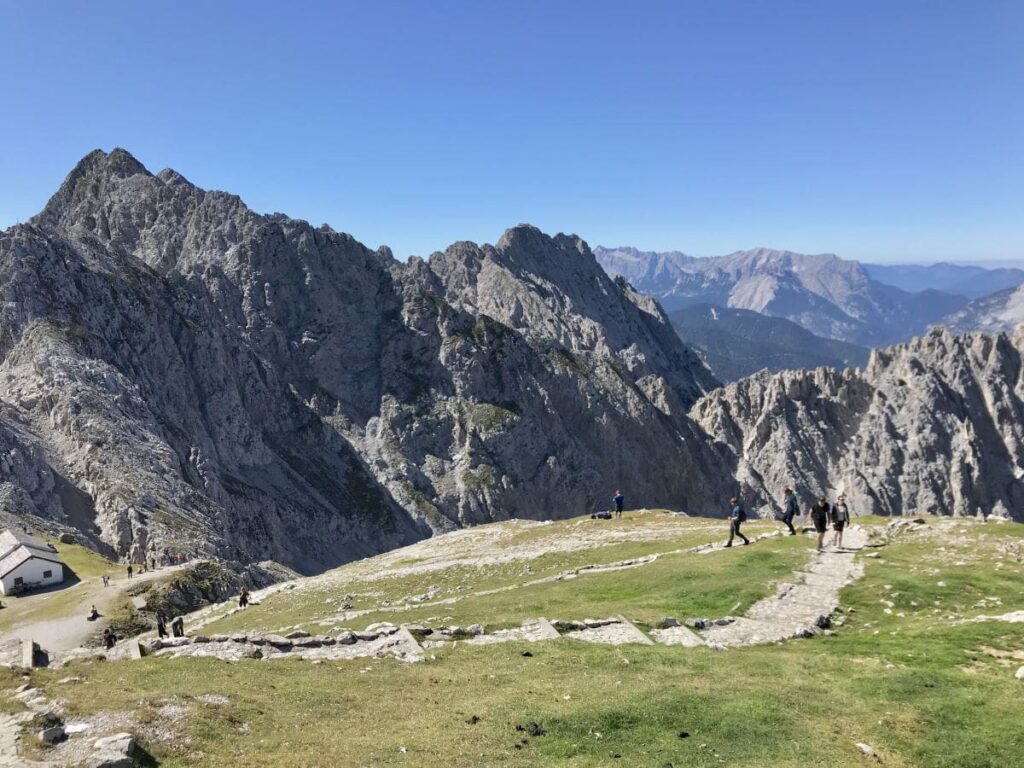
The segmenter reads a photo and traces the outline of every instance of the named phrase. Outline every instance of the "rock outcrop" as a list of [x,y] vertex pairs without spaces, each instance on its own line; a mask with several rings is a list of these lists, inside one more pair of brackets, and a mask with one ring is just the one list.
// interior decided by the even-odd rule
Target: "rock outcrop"
[[200,189],[169,168],[154,176],[123,149],[85,157],[37,217],[0,234],[0,498],[8,514],[35,516],[34,525],[69,526],[133,559],[177,551],[245,562],[275,559],[307,573],[412,541],[436,530],[512,516],[542,518],[586,512],[622,478],[629,478],[632,502],[680,506],[711,499],[717,491],[706,477],[720,466],[686,413],[716,382],[696,356],[677,339],[658,304],[606,275],[581,239],[562,235],[551,238],[526,225],[509,230],[494,247],[459,242],[429,259],[398,263],[386,248],[373,252],[347,235],[278,214],[256,215],[237,196]]
[[987,336],[979,334],[957,336],[937,328],[907,344],[873,352],[865,369],[760,373],[711,393],[694,407],[691,415],[737,464],[737,480],[754,500],[777,509],[783,486],[794,485],[806,507],[821,492],[831,497],[844,491],[855,514],[1020,515],[1024,504],[1024,380],[1022,376],[1024,334]]

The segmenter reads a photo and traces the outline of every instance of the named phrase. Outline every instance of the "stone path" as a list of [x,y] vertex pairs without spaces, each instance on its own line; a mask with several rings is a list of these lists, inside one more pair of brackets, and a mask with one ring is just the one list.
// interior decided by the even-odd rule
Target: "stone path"
[[855,558],[855,553],[864,547],[868,539],[866,532],[859,526],[853,526],[845,532],[843,550],[825,550],[814,554],[807,569],[797,574],[793,584],[781,584],[775,595],[761,600],[754,604],[743,617],[723,626],[715,625],[704,631],[707,645],[722,648],[776,642],[810,635],[828,626],[829,618],[838,606],[840,589],[863,575],[863,564]]

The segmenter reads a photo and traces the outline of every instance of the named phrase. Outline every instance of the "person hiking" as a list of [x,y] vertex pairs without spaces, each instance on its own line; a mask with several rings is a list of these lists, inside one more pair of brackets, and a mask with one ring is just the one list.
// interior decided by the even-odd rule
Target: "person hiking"
[[842,548],[843,530],[849,522],[849,511],[845,502],[845,495],[840,495],[831,510],[831,520],[834,531],[832,545],[838,548]]
[[726,547],[731,547],[733,542],[734,536],[738,536],[743,540],[744,546],[749,545],[750,541],[740,530],[740,526],[746,519],[746,513],[739,501],[738,497],[734,497],[730,500],[731,508],[729,517],[730,525],[730,535]]
[[798,501],[794,492],[789,486],[784,489],[783,511],[782,520],[789,529],[789,535],[797,535],[792,523],[799,511]]
[[109,649],[113,648],[116,642],[116,636],[112,629],[108,626],[103,631],[102,635],[105,648],[109,650]]
[[250,593],[247,588],[243,588],[240,593],[238,603],[239,607],[243,608],[247,607],[249,600]]
[[167,637],[167,632],[165,618],[162,613],[157,613],[156,620],[156,628],[158,633],[158,637],[162,639]]
[[133,575],[133,567],[131,563],[129,563],[126,570],[127,572],[127,576],[130,580],[131,579]]
[[613,499],[615,507],[615,517],[621,517],[623,513],[624,501],[624,497],[621,490],[616,490]]
[[824,544],[824,537],[827,530],[831,508],[827,501],[825,496],[821,496],[815,504],[813,505],[808,514],[813,523],[815,530],[818,535],[817,544],[817,550],[822,551]]
[[109,576],[103,573],[102,577],[102,581],[103,585],[105,588],[109,586]]
[[175,637],[184,637],[184,622],[183,617],[179,615],[174,618],[171,623],[172,635]]

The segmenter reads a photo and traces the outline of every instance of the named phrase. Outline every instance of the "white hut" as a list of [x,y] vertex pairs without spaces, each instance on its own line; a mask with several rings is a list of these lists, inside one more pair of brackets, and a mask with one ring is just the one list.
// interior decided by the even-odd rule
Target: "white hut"
[[31,589],[64,582],[64,566],[58,554],[52,546],[37,538],[8,529],[0,532],[0,594],[7,595],[15,594]]

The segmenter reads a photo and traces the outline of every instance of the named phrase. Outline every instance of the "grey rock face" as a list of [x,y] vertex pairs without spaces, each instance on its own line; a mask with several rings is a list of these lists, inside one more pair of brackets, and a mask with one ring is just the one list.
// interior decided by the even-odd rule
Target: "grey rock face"
[[182,550],[241,561],[278,560],[307,573],[415,540],[435,530],[513,516],[538,518],[580,514],[628,477],[631,504],[689,505],[717,492],[706,476],[719,466],[686,413],[717,381],[678,339],[657,303],[605,275],[582,240],[517,226],[492,247],[460,242],[428,259],[397,263],[386,249],[371,251],[349,236],[280,215],[256,215],[235,196],[199,189],[170,169],[153,176],[127,152],[87,155],[36,218],[0,234],[0,499],[8,511],[74,527],[134,558]]
[[620,268],[637,290],[655,296],[670,310],[702,303],[747,310],[791,320],[816,335],[871,346],[901,342],[966,304],[965,297],[934,291],[911,293],[872,280],[863,264],[827,254],[811,255],[761,248],[710,258],[680,258],[675,254],[646,254],[628,249],[597,249],[598,259],[615,275]]
[[783,487],[793,485],[805,510],[819,494],[845,493],[853,514],[1003,515],[1008,511],[1020,520],[1024,491],[1024,383],[1022,376],[1023,335],[955,335],[939,328],[907,344],[873,352],[866,369],[840,372],[829,369],[756,375],[711,393],[694,407],[691,415],[737,463],[737,480],[751,497],[779,512]]

